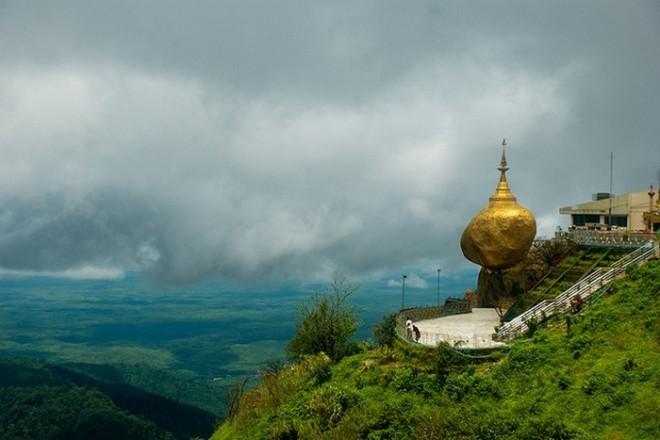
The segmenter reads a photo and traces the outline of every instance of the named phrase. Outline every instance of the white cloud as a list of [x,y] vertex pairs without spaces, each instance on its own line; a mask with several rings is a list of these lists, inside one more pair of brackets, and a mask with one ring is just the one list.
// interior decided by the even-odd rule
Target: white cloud
[[[406,287],[422,289],[428,288],[428,282],[415,273],[411,273],[407,274],[406,283]],[[390,279],[387,283],[387,287],[402,287],[402,280],[398,280]]]
[[23,270],[9,270],[0,268],[0,277],[7,278],[40,277],[47,277],[62,278],[82,280],[114,280],[123,278],[125,275],[121,269],[101,267],[84,266],[86,267],[75,268],[59,271],[45,271]]

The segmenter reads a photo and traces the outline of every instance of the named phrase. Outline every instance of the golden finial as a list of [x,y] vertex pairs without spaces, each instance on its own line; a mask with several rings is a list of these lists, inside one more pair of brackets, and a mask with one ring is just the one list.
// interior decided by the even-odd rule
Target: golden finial
[[505,137],[502,142],[502,155],[500,163],[498,170],[502,172],[501,176],[505,181],[506,179],[505,173],[510,169],[507,167],[507,163],[505,154],[505,150],[507,143]]
[[502,144],[502,154],[500,164],[498,168],[501,174],[499,181],[494,194],[490,197],[490,201],[515,201],[516,199],[511,192],[507,182],[506,173],[509,170],[506,158],[505,151],[506,145],[507,147],[506,139],[503,139]]

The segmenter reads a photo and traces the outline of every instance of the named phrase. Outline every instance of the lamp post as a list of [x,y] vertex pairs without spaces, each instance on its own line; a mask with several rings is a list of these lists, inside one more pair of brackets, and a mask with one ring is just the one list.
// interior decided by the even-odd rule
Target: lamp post
[[402,275],[402,291],[401,306],[401,310],[403,310],[405,305],[405,283],[407,276],[408,275]]
[[612,191],[613,169],[613,152],[611,152],[610,157],[610,173],[609,196],[609,204],[608,221],[608,225],[607,229],[608,231],[612,229],[612,195]]
[[437,305],[440,306],[440,276],[441,270],[439,267],[437,270]]

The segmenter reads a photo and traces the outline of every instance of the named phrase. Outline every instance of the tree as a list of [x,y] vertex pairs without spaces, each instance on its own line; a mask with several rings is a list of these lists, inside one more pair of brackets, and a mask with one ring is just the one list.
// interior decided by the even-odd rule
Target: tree
[[373,330],[374,336],[380,347],[381,346],[387,346],[391,347],[396,339],[396,314],[391,314],[384,317],[382,323],[374,325]]
[[346,284],[342,281],[336,281],[321,292],[314,292],[310,303],[305,302],[299,308],[296,326],[296,333],[287,346],[287,351],[292,358],[299,358],[304,355],[316,354],[322,352],[329,356],[333,361],[337,361],[349,353],[352,347],[350,340],[351,336],[358,330],[358,324],[355,309],[349,302],[350,296],[357,290],[356,286]]

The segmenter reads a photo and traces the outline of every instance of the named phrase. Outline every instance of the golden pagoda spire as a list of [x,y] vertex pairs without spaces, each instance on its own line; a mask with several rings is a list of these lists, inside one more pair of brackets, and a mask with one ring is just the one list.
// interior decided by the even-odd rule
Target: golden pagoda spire
[[488,199],[492,202],[501,201],[516,201],[515,197],[510,190],[506,176],[506,171],[509,170],[506,159],[505,150],[507,144],[505,139],[503,139],[502,144],[502,154],[499,168],[498,169],[500,172],[500,179],[494,194]]
[[505,175],[506,171],[508,171],[507,163],[505,153],[505,148],[507,144],[505,137],[502,142],[502,155],[500,163],[498,170],[501,171],[501,176],[500,180],[506,180],[506,176]]
[[505,269],[514,265],[523,259],[529,250],[536,233],[536,224],[533,214],[526,208],[518,204],[508,185],[506,174],[508,170],[505,149],[507,140],[503,140],[502,145],[503,150],[499,167],[500,179],[495,191],[489,199],[488,206],[480,211],[469,223],[462,234],[460,243],[463,253],[467,259],[491,271]]

